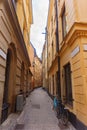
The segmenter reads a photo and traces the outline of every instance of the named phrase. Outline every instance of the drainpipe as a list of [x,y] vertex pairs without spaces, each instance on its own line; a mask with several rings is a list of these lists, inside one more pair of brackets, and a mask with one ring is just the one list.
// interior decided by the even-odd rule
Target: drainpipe
[[49,82],[48,69],[48,34],[49,36],[47,26],[45,29],[45,33],[41,33],[44,34],[45,34],[45,40],[47,47],[46,45],[47,49],[47,90],[49,93]]
[[47,51],[47,87],[49,93],[49,81],[48,68],[48,31],[46,26],[46,39]]
[[61,99],[61,80],[60,75],[61,77],[60,71],[61,73],[60,68],[60,61],[59,48],[59,39],[58,26],[58,4],[57,0],[55,0],[55,3],[56,7],[55,5],[56,17],[56,50],[58,53],[58,94]]

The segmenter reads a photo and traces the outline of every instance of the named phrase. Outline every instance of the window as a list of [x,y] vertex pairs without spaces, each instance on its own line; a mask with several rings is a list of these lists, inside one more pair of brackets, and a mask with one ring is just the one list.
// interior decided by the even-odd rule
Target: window
[[52,62],[54,59],[54,46],[52,41]]
[[54,85],[54,75],[52,75],[52,82],[53,92],[53,96],[55,94]]
[[66,24],[66,18],[65,11],[65,7],[64,7],[62,15],[62,31],[63,39],[65,37],[67,32],[66,27],[67,27]]
[[57,1],[60,3],[60,0]]
[[16,10],[16,8],[17,0],[13,0],[13,3]]
[[53,33],[53,18],[52,16],[51,23],[51,37]]
[[65,76],[65,91],[66,99],[66,103],[72,106],[73,105],[72,94],[72,88],[71,75],[71,67],[69,62],[68,64],[64,66]]
[[61,92],[60,79],[60,74],[58,70],[56,73],[56,84],[57,88],[55,89],[57,89],[57,93],[60,98],[61,98]]

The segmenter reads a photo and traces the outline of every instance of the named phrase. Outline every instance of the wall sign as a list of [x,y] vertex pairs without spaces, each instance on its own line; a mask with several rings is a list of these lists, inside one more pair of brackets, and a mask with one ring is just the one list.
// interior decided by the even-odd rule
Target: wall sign
[[80,49],[80,47],[78,46],[72,51],[71,56],[72,57],[76,56],[75,55],[79,53]]
[[84,51],[87,51],[87,44],[84,44],[83,47],[84,47]]
[[0,56],[6,60],[6,55],[3,50],[0,49]]

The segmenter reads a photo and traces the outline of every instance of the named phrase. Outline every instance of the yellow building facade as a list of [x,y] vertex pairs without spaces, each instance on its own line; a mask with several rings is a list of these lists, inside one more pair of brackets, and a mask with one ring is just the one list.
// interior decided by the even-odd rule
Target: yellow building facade
[[34,78],[34,88],[42,87],[42,62],[40,58],[36,55],[35,54],[34,61],[34,74],[33,72]]
[[30,77],[29,79],[30,71],[29,69],[30,63],[28,51],[28,46],[30,42],[30,37],[29,39],[30,33],[30,26],[32,23],[32,1],[30,0],[12,0],[14,1],[6,0],[1,0],[0,3],[0,122],[2,123],[8,116],[10,114],[15,112],[16,102],[16,96],[20,93],[20,89],[24,94],[26,97],[26,94],[29,89],[29,83]]
[[[57,92],[60,96],[60,91],[61,93],[61,98],[66,107],[69,109],[70,117],[70,119],[74,126],[79,130],[83,130],[87,129],[87,80],[87,71],[86,73],[87,65],[87,19],[87,15],[86,10],[87,10],[86,6],[87,2],[86,0],[84,2],[80,0],[54,0],[50,0],[49,7],[47,24],[48,48],[48,65],[49,85],[49,92],[54,96]],[[58,55],[60,58],[60,80],[61,82],[59,87],[58,82],[58,78],[59,77],[55,78],[55,74],[59,72],[58,59]],[[59,52],[58,52],[56,43],[57,41],[56,37],[58,37],[59,43]],[[58,36],[55,35],[57,26],[56,19],[58,20]],[[55,7],[57,10],[57,15],[55,9]],[[61,85],[61,91],[59,88]],[[57,9],[56,6],[56,2],[57,4]]]
[[87,111],[86,113],[87,107],[87,87],[86,89],[87,84],[86,80],[87,76],[86,71],[86,59],[87,51],[86,49],[87,45],[86,40],[87,42],[87,14],[85,13],[87,9],[86,6],[87,1],[86,0],[83,2],[80,0],[74,1],[76,0],[67,1],[69,0],[62,0],[58,2],[58,14],[59,32],[59,38],[60,56],[61,74],[61,90],[62,100],[63,100],[70,111],[72,113],[76,116],[76,125],[77,129],[87,129]]
[[47,64],[48,73],[49,91],[52,95],[56,95],[58,90],[57,91],[58,85],[58,57],[57,48],[57,44],[56,35],[57,31],[56,27],[57,29],[56,20],[56,4],[54,0],[50,0],[49,7],[48,15],[47,26],[47,49],[48,47],[47,51],[48,59],[47,63],[48,65]]
[[47,55],[47,43],[46,40],[43,47],[42,56],[42,67],[43,81],[43,87],[47,89],[48,91],[48,68]]

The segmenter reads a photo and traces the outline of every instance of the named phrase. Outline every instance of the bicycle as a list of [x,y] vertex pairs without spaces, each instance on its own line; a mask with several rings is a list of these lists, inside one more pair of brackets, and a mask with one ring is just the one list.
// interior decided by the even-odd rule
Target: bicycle
[[63,125],[67,125],[68,124],[68,120],[69,114],[68,109],[66,109],[64,105],[63,105],[61,100],[60,99],[58,104],[57,111],[57,118],[61,120],[58,121],[62,120],[61,121]]

